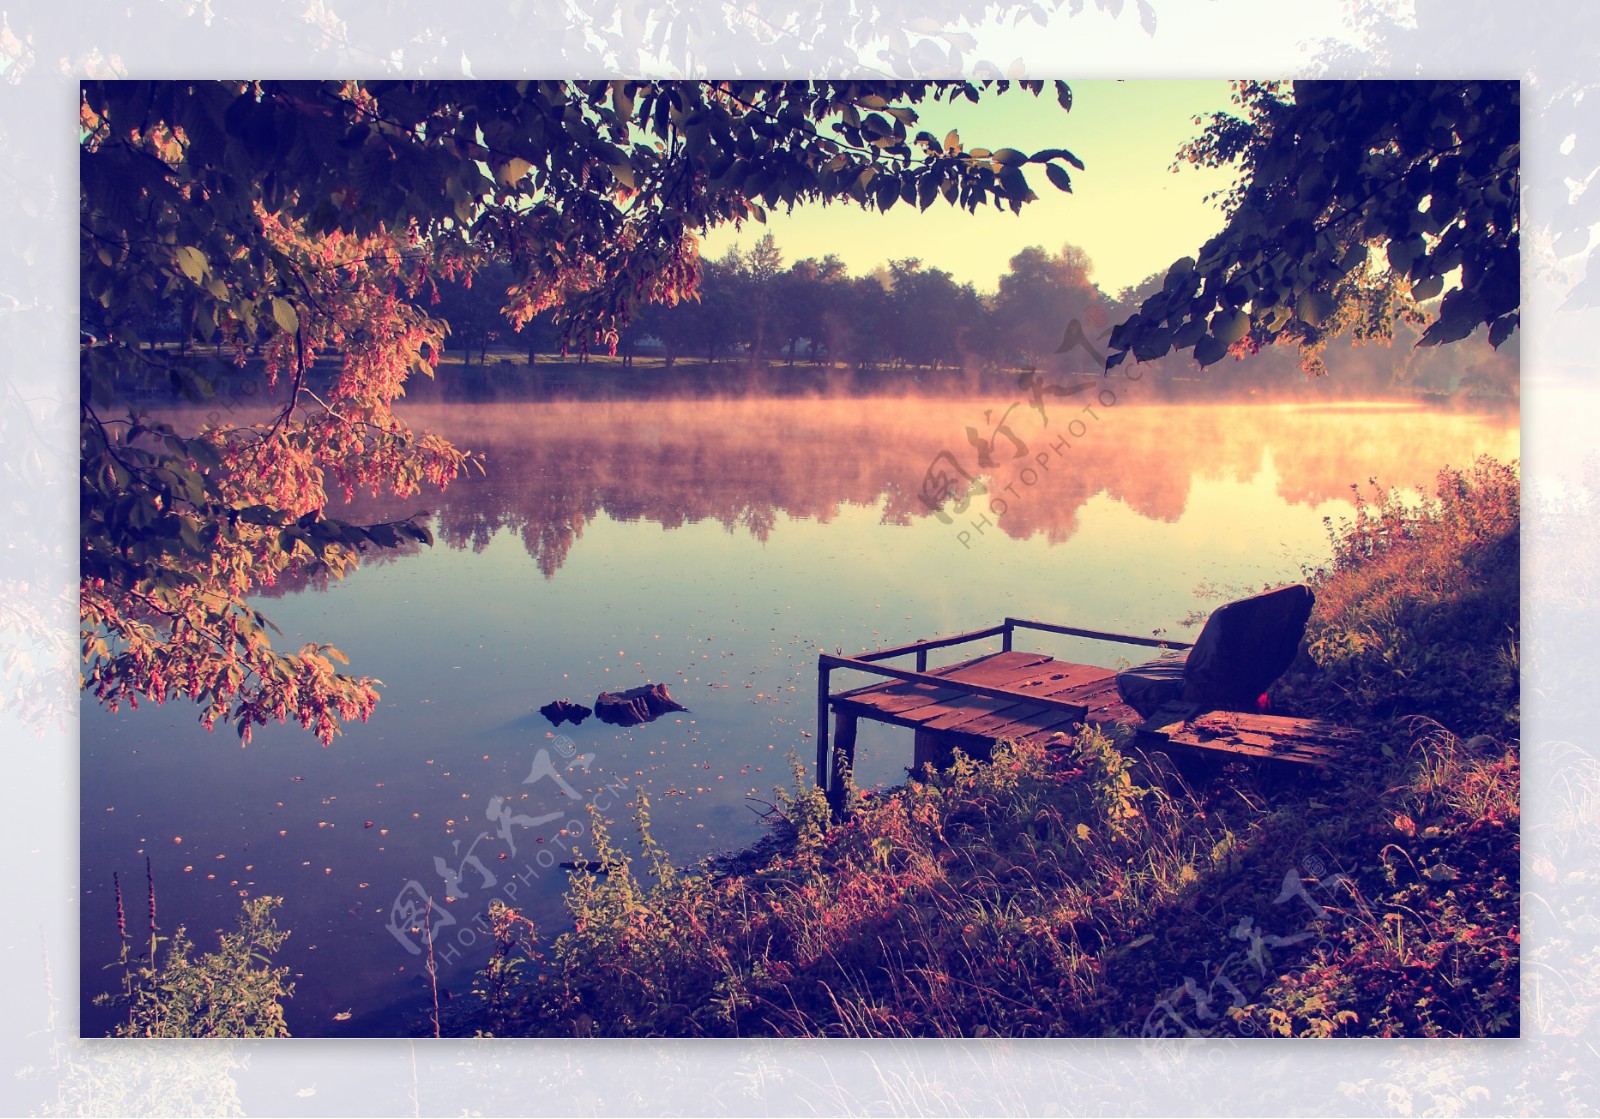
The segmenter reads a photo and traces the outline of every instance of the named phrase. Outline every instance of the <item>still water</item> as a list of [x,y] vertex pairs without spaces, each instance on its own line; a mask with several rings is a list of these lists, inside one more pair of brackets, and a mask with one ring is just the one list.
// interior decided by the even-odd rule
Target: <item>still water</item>
[[[86,701],[81,719],[82,1032],[104,1034],[111,1020],[89,1000],[117,983],[112,872],[121,871],[132,931],[142,927],[145,859],[150,859],[164,935],[183,922],[201,952],[234,923],[242,896],[281,895],[280,925],[293,931],[278,959],[296,975],[288,1022],[296,1036],[393,1034],[424,995],[425,898],[443,986],[464,992],[485,951],[476,921],[495,897],[510,900],[552,937],[562,926],[563,862],[582,855],[589,802],[630,838],[628,802],[640,788],[650,796],[655,834],[680,863],[745,846],[763,833],[759,812],[789,778],[788,752],[813,759],[817,652],[849,652],[990,625],[1009,615],[1123,632],[1184,634],[1182,619],[1227,597],[1298,577],[1328,555],[1326,519],[1348,517],[1355,482],[1428,490],[1440,467],[1520,455],[1516,412],[1429,411],[1409,405],[1120,405],[1085,418],[1076,403],[987,413],[980,400],[854,400],[416,405],[406,418],[485,456],[487,472],[410,501],[358,504],[349,516],[383,520],[428,509],[438,545],[380,558],[332,586],[287,586],[257,604],[285,631],[279,647],[329,640],[384,686],[376,714],[324,748],[299,728],[265,727],[245,749],[227,729],[207,734],[183,704],[109,715]],[[660,681],[687,710],[629,729],[596,721],[553,728],[536,708],[561,697],[592,707],[596,694]],[[900,782],[910,761],[909,733],[863,724],[856,775],[863,786]],[[988,482],[963,512],[934,513],[921,497],[964,470]],[[1111,666],[1125,649],[1050,637],[1047,652]]]

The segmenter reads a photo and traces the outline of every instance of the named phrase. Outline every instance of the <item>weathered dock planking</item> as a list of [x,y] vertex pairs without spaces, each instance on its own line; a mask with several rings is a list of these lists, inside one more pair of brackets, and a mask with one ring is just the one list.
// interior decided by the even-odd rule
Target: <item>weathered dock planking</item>
[[1138,728],[1140,743],[1203,756],[1321,766],[1335,765],[1360,749],[1363,739],[1359,731],[1323,720],[1233,712],[1210,712],[1191,719]]
[[[1046,736],[1088,725],[1110,732],[1120,727],[1133,729],[1143,747],[1227,760],[1254,760],[1320,767],[1334,763],[1358,744],[1354,731],[1327,722],[1250,713],[1210,712],[1185,720],[1181,712],[1159,713],[1145,720],[1121,699],[1113,670],[1012,650],[1015,629],[1024,628],[1164,649],[1189,648],[1187,643],[1108,633],[1007,617],[999,627],[845,657],[825,654],[819,656],[817,776],[836,806],[842,803],[846,773],[854,767],[858,721],[865,718],[914,731],[913,771],[926,763],[945,764],[956,748],[984,757],[998,741]],[[1003,650],[930,670],[926,659],[930,650],[1001,636]],[[829,691],[832,671],[860,671],[889,679],[834,694]],[[881,661],[915,654],[916,670],[889,667]],[[827,726],[830,712],[835,722],[831,737]]]

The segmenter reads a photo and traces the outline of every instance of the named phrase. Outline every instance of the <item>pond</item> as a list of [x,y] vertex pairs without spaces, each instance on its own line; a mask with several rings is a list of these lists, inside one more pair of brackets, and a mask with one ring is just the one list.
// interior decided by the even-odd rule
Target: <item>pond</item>
[[[485,953],[480,920],[491,898],[509,899],[551,938],[562,929],[563,862],[583,856],[589,803],[629,841],[634,790],[648,793],[655,835],[680,864],[756,841],[774,787],[792,782],[787,754],[814,759],[816,657],[985,627],[1011,615],[1111,631],[1192,636],[1180,623],[1230,597],[1298,577],[1328,556],[1327,520],[1350,515],[1355,482],[1428,490],[1440,467],[1521,454],[1516,411],[1448,411],[1401,404],[1116,405],[1087,414],[1070,401],[989,413],[990,402],[953,399],[751,399],[733,400],[409,405],[407,419],[486,456],[486,473],[404,502],[359,500],[349,515],[380,520],[429,509],[438,544],[380,557],[334,585],[281,586],[257,603],[284,632],[279,647],[328,640],[351,657],[351,671],[383,680],[382,700],[369,723],[351,725],[328,749],[294,726],[261,729],[246,748],[226,729],[208,734],[182,703],[110,715],[86,701],[81,718],[81,969],[84,1034],[104,1034],[112,1020],[89,1000],[117,983],[113,872],[121,873],[132,931],[142,927],[148,857],[164,936],[182,922],[201,951],[236,920],[242,896],[281,895],[280,925],[293,931],[279,958],[296,976],[288,1023],[297,1036],[372,1036],[403,1032],[426,997],[425,946],[430,931],[446,994],[464,993]],[[629,729],[597,721],[554,727],[536,709],[562,697],[592,707],[597,693],[662,682],[686,709]],[[910,732],[864,724],[856,777],[864,787],[900,783],[911,758]],[[986,477],[988,490],[960,513],[922,500],[957,469]],[[1046,652],[1110,666],[1127,649],[1044,635]]]

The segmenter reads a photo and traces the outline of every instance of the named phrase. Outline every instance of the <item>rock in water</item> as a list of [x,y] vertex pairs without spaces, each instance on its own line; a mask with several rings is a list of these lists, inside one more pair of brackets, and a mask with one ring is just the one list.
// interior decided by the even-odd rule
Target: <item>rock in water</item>
[[561,698],[543,706],[539,710],[553,725],[559,726],[565,721],[570,721],[575,725],[579,724],[592,713],[590,708]]
[[602,721],[616,726],[633,726],[652,721],[665,713],[688,710],[673,700],[664,684],[652,684],[616,693],[601,692],[595,702],[595,712]]

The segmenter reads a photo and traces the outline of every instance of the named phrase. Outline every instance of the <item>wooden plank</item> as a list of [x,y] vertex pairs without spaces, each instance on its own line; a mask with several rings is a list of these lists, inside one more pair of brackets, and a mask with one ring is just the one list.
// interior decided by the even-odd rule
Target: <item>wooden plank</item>
[[[835,709],[839,709],[839,699],[858,706],[863,710],[903,716],[903,725],[925,726],[931,723],[934,729],[949,729],[971,717],[983,715],[1022,702],[1020,698],[980,696],[965,692],[956,684],[946,688],[895,681],[891,681],[835,696]],[[1053,661],[1044,655],[1001,652],[935,670],[931,673],[964,683],[975,683],[1010,689],[1012,679],[1028,679]]]
[[978,684],[994,687],[1009,687],[1011,681],[1028,678],[1037,674],[1041,667],[1055,662],[1045,655],[1010,652],[1003,652],[980,660],[967,662],[940,670],[939,674],[963,683]]
[[981,696],[963,696],[954,700],[926,706],[904,714],[917,720],[919,726],[932,730],[952,730],[959,724],[1015,705],[1020,701]]
[[[943,678],[926,673],[874,665],[870,666],[850,659],[828,654],[820,654],[818,658],[819,672],[823,669],[831,670],[841,668],[878,673],[895,680],[941,686],[947,681]],[[1006,700],[1015,699],[1014,695],[1005,689],[974,681],[969,678],[962,681],[964,689],[978,695],[985,695]],[[1074,706],[1051,700],[1040,699],[1035,701],[1047,706],[1055,706],[1063,710],[1074,710]],[[1011,654],[996,654],[997,658]]]
[[1099,724],[1129,726],[1136,726],[1144,721],[1137,711],[1123,701],[1113,674],[1100,680],[1055,694],[1054,698],[1084,704],[1088,709],[1088,720]]
[[1032,677],[1011,685],[1014,691],[1032,696],[1049,697],[1060,697],[1067,692],[1097,684],[1105,680],[1112,680],[1114,689],[1114,671],[1093,666],[1062,662],[1050,662]]
[[[923,729],[930,722],[939,718],[955,716],[963,719],[986,713],[982,711],[974,711],[972,705],[975,701],[987,698],[961,695],[949,700],[927,704],[902,711],[882,711],[868,703],[864,704],[856,699],[840,701],[833,705],[835,711],[849,711],[862,717],[887,724],[916,730]],[[1008,704],[1012,701],[991,701]]]
[[1365,735],[1358,730],[1325,720],[1240,712],[1209,712],[1188,721],[1188,725],[1202,735],[1261,734],[1275,739],[1284,738],[1333,748],[1356,749],[1365,741]]
[[[1022,718],[1042,716],[1051,712],[1052,708],[1029,702],[1020,696],[1014,699],[986,696],[967,696],[926,705],[905,713],[930,730],[963,732],[991,737],[990,725],[998,726]],[[1014,662],[1010,667],[994,665],[984,683],[1011,690],[1017,677],[1025,679],[1040,666],[1023,662]],[[1081,717],[1081,712],[1066,712],[1056,708],[1055,713],[1069,718]],[[959,678],[966,682],[968,678],[964,670]]]
[[1007,737],[1007,729],[1025,725],[1032,729],[1032,721],[1049,720],[1051,716],[1061,716],[1061,712],[1031,704],[1019,703],[983,710],[972,711],[966,718],[938,720],[924,724],[930,730],[950,730],[997,740],[1002,737]]
[[1025,738],[1036,739],[1048,737],[1058,732],[1074,734],[1084,720],[1061,716],[1061,712],[1047,711],[1039,715],[1014,716],[1010,722],[990,727],[988,731],[996,740],[1005,739],[1019,740]]
[[[912,682],[893,679],[867,685],[836,694],[833,698],[854,698],[876,692],[894,692],[898,689],[912,688],[920,685]],[[976,666],[985,664],[993,659],[1012,656],[1011,654],[997,652],[941,668],[927,670],[926,675],[944,677],[969,666]]]
[[1360,732],[1325,721],[1235,712],[1212,712],[1194,719],[1150,727],[1145,737],[1163,740],[1169,744],[1212,755],[1286,762],[1322,767],[1339,762],[1360,746],[1362,739]]
[[[902,717],[893,722],[937,732],[958,731],[993,739],[1076,729],[1096,703],[1103,709],[1116,705],[1115,717],[1137,719],[1136,714],[1120,706],[1112,670],[1058,661],[1037,654],[999,653],[942,669],[941,673],[964,681],[975,666],[981,665],[989,682],[1018,693],[1016,700],[961,694],[958,690],[894,682],[846,694],[845,698],[873,711]],[[1025,701],[1029,693],[1081,705],[1084,710],[1061,711]]]
[[897,683],[894,688],[886,688],[873,692],[844,697],[862,706],[887,713],[908,713],[913,709],[931,704],[954,700],[968,694],[955,687],[937,688],[927,685],[909,685]]
[[1110,730],[1120,727],[1139,727],[1144,721],[1138,712],[1124,703],[1115,684],[1114,673],[1109,672],[1103,678],[1049,693],[1050,697],[1057,700],[1081,704],[1086,710],[1083,719],[1062,718],[1040,723],[1040,733],[1053,733],[1057,731],[1075,733],[1078,724],[1086,723]]

